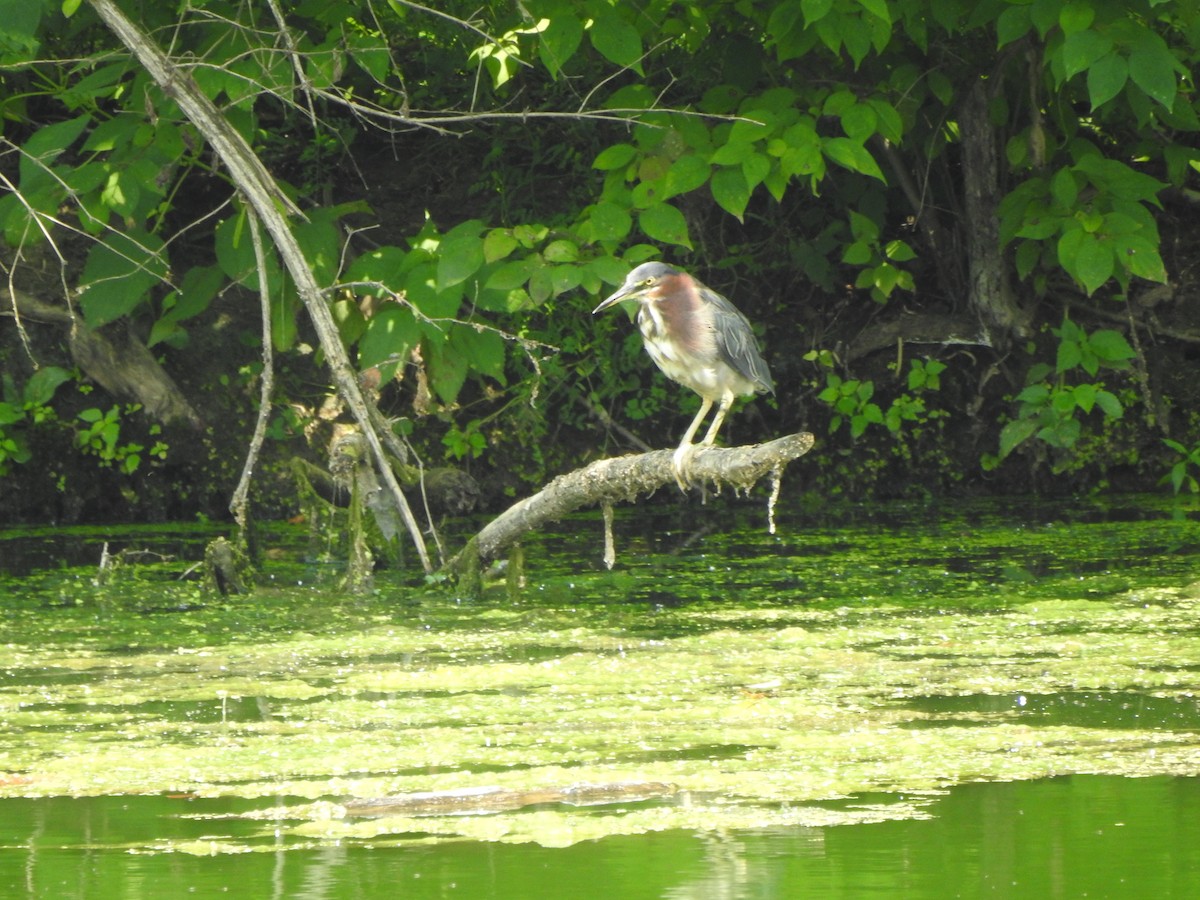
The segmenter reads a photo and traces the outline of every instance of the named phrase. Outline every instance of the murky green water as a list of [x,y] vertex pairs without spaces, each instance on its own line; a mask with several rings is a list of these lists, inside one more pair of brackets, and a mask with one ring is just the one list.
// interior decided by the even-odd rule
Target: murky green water
[[[922,509],[783,510],[773,537],[756,506],[642,509],[617,516],[618,569],[601,569],[599,524],[585,517],[528,545],[529,590],[514,604],[500,590],[475,603],[379,577],[376,594],[361,599],[330,593],[337,567],[311,559],[299,533],[273,534],[272,583],[251,598],[215,598],[180,576],[210,534],[200,530],[0,535],[0,610],[0,894],[81,897],[238,893],[247,896],[689,897],[1195,896],[1200,839],[1200,515],[1145,498],[1094,505],[1019,503]],[[359,816],[355,801],[463,791],[505,798],[495,809],[392,807]],[[111,553],[131,546],[173,555],[172,561],[126,567],[100,585],[93,566],[106,539]]]
[[[472,842],[401,846],[342,843],[292,850],[268,828],[254,829],[236,815],[251,806],[244,801],[126,797],[3,802],[4,830],[11,841],[0,854],[0,890],[6,895],[66,898],[218,896],[294,898],[373,897],[438,898],[676,898],[682,900],[713,898],[909,897],[1147,898],[1194,897],[1200,890],[1200,782],[1196,779],[1071,776],[1030,782],[974,784],[955,788],[926,808],[927,816],[857,826],[772,828],[725,832],[671,830],[548,849],[537,845]],[[241,841],[256,831],[260,851],[235,855],[146,851],[167,842]],[[867,797],[844,802],[888,802],[888,797]]]

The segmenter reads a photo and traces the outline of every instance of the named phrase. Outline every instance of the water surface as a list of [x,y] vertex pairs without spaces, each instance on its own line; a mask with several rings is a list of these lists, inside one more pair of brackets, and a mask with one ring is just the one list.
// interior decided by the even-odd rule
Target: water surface
[[[251,597],[216,598],[186,574],[212,529],[0,533],[0,563],[14,572],[0,582],[0,892],[97,897],[236,890],[253,882],[258,897],[406,896],[564,896],[681,897],[906,896],[1194,896],[1200,768],[1200,523],[1194,511],[1140,498],[1123,502],[781,510],[773,536],[759,504],[647,507],[617,515],[617,568],[601,568],[599,518],[582,516],[526,544],[528,588],[512,601],[501,586],[472,602],[383,572],[365,597],[337,592],[338,562],[293,528],[272,531],[264,586]],[[628,783],[671,785],[671,793],[582,807],[552,801],[470,814],[347,815],[354,799],[494,787],[508,793]],[[103,544],[145,553],[102,579],[94,568]]]

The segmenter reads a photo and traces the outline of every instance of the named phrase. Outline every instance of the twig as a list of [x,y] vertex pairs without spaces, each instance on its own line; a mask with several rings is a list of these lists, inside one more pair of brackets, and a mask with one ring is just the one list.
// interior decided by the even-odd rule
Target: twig
[[246,541],[248,494],[252,475],[264,438],[271,409],[274,380],[270,296],[267,276],[268,268],[257,214],[251,209],[248,216],[259,278],[259,290],[262,324],[262,351],[263,369],[260,390],[260,404],[254,430],[242,472],[229,507],[242,533],[242,543]]

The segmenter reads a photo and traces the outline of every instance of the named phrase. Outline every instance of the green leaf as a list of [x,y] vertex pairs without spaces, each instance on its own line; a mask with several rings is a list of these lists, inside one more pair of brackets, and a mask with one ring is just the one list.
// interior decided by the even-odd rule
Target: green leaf
[[1090,412],[1095,404],[1098,389],[1095,384],[1087,383],[1076,385],[1072,392],[1075,405],[1086,413]]
[[128,233],[111,232],[89,252],[79,284],[82,294],[80,302],[87,324],[95,329],[128,314],[147,298],[149,290],[166,279],[169,266],[165,258],[163,241],[154,234],[133,230]]
[[223,272],[232,280],[239,283],[250,284],[250,279],[255,276],[256,261],[245,210],[241,209],[236,214],[223,221],[217,226],[215,236],[215,249],[218,262]]
[[851,265],[865,265],[871,262],[874,258],[874,254],[871,246],[867,243],[863,241],[856,241],[846,248],[842,257],[842,262]]
[[1023,389],[1014,399],[1020,402],[1033,406],[1037,406],[1045,404],[1049,398],[1050,394],[1049,388],[1044,384],[1032,384]]
[[848,137],[860,143],[864,142],[876,132],[878,121],[875,111],[868,105],[860,103],[850,107],[841,116],[841,127]]
[[1056,357],[1056,371],[1060,374],[1064,373],[1081,364],[1083,357],[1082,350],[1078,342],[1071,340],[1062,340],[1058,347]]
[[632,226],[632,217],[627,209],[610,202],[602,201],[591,208],[588,222],[591,227],[591,240],[596,241],[619,241],[625,238]]
[[880,234],[879,225],[871,217],[850,209],[849,218],[852,235],[857,239],[868,242],[873,242],[877,240]]
[[419,330],[412,311],[402,305],[388,302],[382,305],[373,317],[368,320],[366,332],[358,341],[358,365],[361,370],[385,364],[392,366],[402,365],[419,339]]
[[889,25],[892,23],[892,19],[887,0],[857,0],[862,8]]
[[509,291],[523,286],[529,279],[538,264],[536,260],[527,258],[504,263],[491,272],[485,284],[485,288],[491,290]]
[[1073,414],[1077,404],[1073,388],[1065,388],[1054,391],[1051,398],[1051,408],[1059,415],[1065,417]]
[[505,385],[505,343],[499,334],[491,330],[478,330],[469,326],[456,326],[450,334],[450,342],[453,348],[463,356],[470,368]]
[[1112,246],[1110,242],[1099,239],[1094,235],[1088,235],[1087,239],[1083,240],[1077,250],[1074,262],[1074,270],[1078,279],[1084,287],[1088,295],[1092,294],[1113,275],[1115,261]]
[[997,47],[1003,47],[1023,37],[1030,29],[1032,25],[1028,6],[1008,6],[999,16],[996,21],[997,39]]
[[148,348],[172,338],[182,338],[187,335],[178,324],[207,310],[212,300],[225,282],[225,278],[219,266],[194,266],[186,272],[179,290],[168,295],[163,302],[164,313],[153,325],[146,342]]
[[641,67],[642,45],[641,37],[636,28],[609,8],[598,5],[593,8],[595,16],[589,31],[590,40],[594,48],[608,60],[620,66],[631,68],[640,75],[644,74]]
[[1089,2],[1082,2],[1082,0],[1073,0],[1064,5],[1059,15],[1059,24],[1064,34],[1070,35],[1088,28],[1094,20],[1095,12],[1093,5]]
[[552,296],[554,288],[552,274],[548,268],[542,267],[532,272],[529,279],[529,293],[534,305],[540,305]]
[[579,250],[577,245],[572,241],[561,239],[549,243],[544,251],[544,257],[548,262],[559,263],[576,262],[579,258]]
[[326,209],[309,210],[307,221],[298,221],[293,227],[293,232],[308,264],[320,284],[331,284],[336,280],[341,259],[341,234],[336,223],[336,213]]
[[518,242],[508,229],[496,228],[489,231],[484,239],[483,246],[484,259],[488,264],[505,258],[518,247]]
[[444,236],[437,249],[437,290],[440,292],[451,286],[461,283],[473,275],[481,268],[485,261],[483,240],[478,236],[482,226],[478,221],[472,220],[458,225]]
[[[836,33],[843,43],[853,62],[855,70],[857,69],[871,48],[871,34],[869,28],[859,27],[852,27],[844,29],[833,29],[834,19],[827,18],[818,24],[818,31],[823,37],[827,28]],[[834,43],[830,41],[826,43]]]
[[1066,449],[1074,446],[1077,441],[1082,429],[1081,423],[1073,417],[1059,419],[1051,425],[1044,427],[1037,432],[1037,437],[1052,446]]
[[[434,319],[453,317],[457,314],[463,298],[463,290],[461,283],[443,288],[437,287],[437,274],[441,267],[440,259],[437,264],[431,263],[423,263],[415,266],[406,273],[403,292],[407,300],[423,314]],[[421,323],[427,333],[440,334],[440,326]]]
[[579,47],[583,33],[583,27],[579,20],[568,12],[558,9],[550,19],[550,24],[540,34],[538,49],[539,58],[552,77],[556,79],[566,63]]
[[1113,50],[1112,38],[1091,29],[1072,33],[1064,40],[1061,51],[1065,79],[1069,79],[1088,68]]
[[379,84],[385,84],[392,65],[391,57],[387,43],[376,35],[350,32],[345,38],[352,59]]
[[1056,204],[1068,210],[1073,207],[1078,197],[1079,188],[1074,175],[1070,169],[1064,168],[1057,171],[1050,181],[1051,192]]
[[681,211],[666,203],[658,203],[641,211],[639,218],[639,227],[650,238],[657,241],[684,246],[691,248],[686,221]]
[[434,344],[424,343],[422,350],[426,360],[426,369],[431,387],[445,405],[451,405],[455,403],[468,374],[468,360],[457,344],[449,341]]
[[1088,70],[1087,79],[1087,87],[1092,110],[1095,110],[1119,94],[1128,80],[1128,68],[1125,59],[1114,51],[1097,60]]
[[1037,30],[1039,38],[1044,40],[1051,29],[1060,24],[1059,20],[1062,0],[1033,0],[1030,10],[1031,19]]
[[[588,272],[596,277],[605,284],[614,285],[620,285],[630,269],[629,264],[611,256],[599,256],[588,262],[585,267]],[[651,251],[650,256],[655,255],[655,248],[649,248]]]
[[1004,459],[1017,447],[1033,436],[1039,427],[1036,419],[1017,419],[1005,425],[1000,434],[999,447],[999,453],[1000,459]]
[[661,199],[667,199],[696,189],[708,181],[711,170],[707,161],[695,154],[687,154],[675,160],[663,179]]
[[849,170],[873,177],[885,183],[886,180],[870,152],[859,142],[846,138],[835,138],[827,138],[823,143],[823,150],[826,156]]
[[1042,256],[1040,244],[1034,241],[1022,241],[1018,246],[1015,260],[1019,278],[1023,280],[1029,276],[1040,261]]
[[800,5],[803,14],[806,27],[811,25],[821,20],[831,11],[833,4],[833,0],[801,0]]
[[1077,274],[1076,261],[1080,247],[1085,239],[1091,237],[1077,224],[1073,223],[1073,227],[1065,231],[1057,243],[1057,253],[1059,264],[1063,269],[1077,281],[1081,280]]
[[728,143],[750,143],[760,140],[770,134],[774,127],[776,120],[776,115],[769,110],[755,109],[741,113],[742,117],[734,122],[729,133]]
[[768,157],[757,154],[746,159],[741,166],[748,187],[751,191],[766,178],[771,169],[771,163]]
[[354,345],[365,332],[367,327],[367,321],[355,299],[342,297],[334,301],[330,306],[331,313],[343,342],[347,345]]
[[1099,390],[1096,395],[1096,403],[1107,416],[1111,418],[1118,419],[1123,417],[1123,407],[1118,398],[1110,392],[1103,390]]
[[91,120],[91,115],[84,114],[80,116],[44,127],[35,132],[22,146],[19,164],[19,171],[22,187],[27,190],[42,182],[51,179],[45,169],[77,139]]
[[1175,68],[1178,64],[1162,37],[1146,28],[1141,28],[1130,52],[1128,66],[1130,79],[1148,95],[1170,111],[1173,106],[1177,90]]
[[559,265],[550,269],[553,296],[558,296],[578,288],[582,282],[585,273],[580,267],[568,265]]
[[1135,357],[1136,353],[1122,333],[1112,329],[1103,329],[1095,332],[1089,337],[1088,343],[1092,350],[1100,360],[1111,365],[1118,366]]
[[25,384],[22,393],[24,403],[41,406],[47,404],[52,398],[58,387],[63,383],[71,379],[71,374],[68,370],[54,366],[43,366],[36,371]]
[[887,140],[898,145],[902,141],[904,134],[904,124],[901,116],[894,106],[884,100],[875,98],[867,101],[876,114],[877,123],[876,128],[879,134]]
[[1118,260],[1125,269],[1134,275],[1155,282],[1166,283],[1167,277],[1164,264],[1157,247],[1157,242],[1138,234],[1119,235],[1114,238],[1114,244]]
[[100,196],[101,201],[109,208],[124,218],[130,217],[137,208],[140,197],[140,189],[136,178],[130,176],[128,170],[118,170],[110,173]]
[[410,254],[400,248],[393,246],[385,246],[359,256],[352,262],[342,279],[347,282],[377,282],[396,292],[403,290],[405,274],[411,264]]
[[271,291],[270,314],[270,325],[272,346],[279,352],[290,350],[294,344],[298,333],[297,319],[301,303],[294,287],[289,280],[279,285],[278,289]]
[[730,141],[717,149],[709,158],[709,162],[715,165],[733,165],[741,163],[747,159],[757,155],[757,151],[753,143],[744,141]]
[[710,184],[710,188],[713,198],[721,207],[741,221],[750,196],[751,190],[741,168],[722,168],[713,174]]
[[603,171],[612,170],[626,166],[633,161],[637,154],[637,150],[632,144],[620,143],[608,147],[599,153],[592,164],[593,168]]
[[[1076,169],[1087,173],[1092,182],[1119,199],[1141,201],[1159,205],[1157,193],[1167,186],[1154,178],[1141,172],[1118,160],[1089,155],[1080,160],[1076,165]],[[1136,207],[1122,207],[1121,211],[1136,217],[1153,227],[1153,217],[1149,216],[1144,209],[1140,210]]]

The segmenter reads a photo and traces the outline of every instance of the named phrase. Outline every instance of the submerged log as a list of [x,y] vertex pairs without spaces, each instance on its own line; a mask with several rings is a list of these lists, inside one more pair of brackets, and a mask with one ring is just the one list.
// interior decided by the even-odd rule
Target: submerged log
[[[515,504],[491,522],[473,538],[479,562],[485,566],[498,557],[524,534],[584,506],[633,501],[666,485],[675,486],[675,479],[672,467],[673,450],[658,450],[646,453],[599,460],[583,468],[558,477],[538,493]],[[698,447],[690,462],[689,473],[694,482],[706,481],[747,491],[766,475],[780,471],[790,462],[808,452],[814,444],[813,434],[802,432],[762,444],[732,448]],[[460,572],[466,555],[461,554],[448,564],[451,571]]]
[[531,806],[555,803],[573,806],[588,806],[662,799],[676,795],[679,789],[673,784],[657,782],[619,782],[596,784],[586,783],[521,791],[509,790],[498,787],[484,787],[401,794],[386,797],[357,799],[342,804],[346,815],[367,817],[392,816],[470,815],[512,811]]

